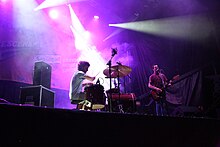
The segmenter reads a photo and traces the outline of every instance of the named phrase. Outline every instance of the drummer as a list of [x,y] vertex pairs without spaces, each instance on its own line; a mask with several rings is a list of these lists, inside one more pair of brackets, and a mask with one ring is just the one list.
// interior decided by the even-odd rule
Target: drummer
[[86,73],[88,70],[90,66],[89,62],[85,61],[80,61],[78,64],[78,71],[73,75],[71,79],[70,86],[69,96],[72,104],[79,104],[79,103],[81,104],[85,102],[85,103],[89,103],[85,100],[85,93],[83,91],[83,81],[86,79],[90,81],[94,81],[95,79],[95,77],[91,77],[87,75],[86,74]]

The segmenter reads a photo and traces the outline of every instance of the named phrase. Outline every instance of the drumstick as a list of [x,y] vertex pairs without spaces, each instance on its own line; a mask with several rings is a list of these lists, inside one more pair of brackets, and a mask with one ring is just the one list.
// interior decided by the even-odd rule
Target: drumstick
[[100,73],[101,72],[98,72],[95,77]]

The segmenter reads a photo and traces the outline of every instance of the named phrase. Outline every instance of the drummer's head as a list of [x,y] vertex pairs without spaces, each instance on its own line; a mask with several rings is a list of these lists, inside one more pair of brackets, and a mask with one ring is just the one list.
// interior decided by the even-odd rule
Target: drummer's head
[[87,72],[90,65],[89,62],[85,61],[80,61],[78,64],[78,69],[79,71],[83,71],[85,74]]

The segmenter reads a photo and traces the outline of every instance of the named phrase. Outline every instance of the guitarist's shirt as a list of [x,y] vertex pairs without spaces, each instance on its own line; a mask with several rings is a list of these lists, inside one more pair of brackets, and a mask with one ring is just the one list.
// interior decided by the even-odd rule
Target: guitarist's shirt
[[161,73],[159,75],[153,74],[149,77],[149,78],[151,82],[150,84],[158,88],[162,88],[161,89],[165,87],[165,83],[167,82],[167,79],[165,75]]

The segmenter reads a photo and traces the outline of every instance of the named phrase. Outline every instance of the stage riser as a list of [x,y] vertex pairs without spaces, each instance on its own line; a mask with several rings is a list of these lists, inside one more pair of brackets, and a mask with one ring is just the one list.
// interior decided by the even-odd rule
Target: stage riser
[[137,145],[170,146],[216,146],[217,142],[220,141],[220,121],[211,119],[197,118],[169,117],[160,117],[143,115],[131,114],[100,112],[89,112],[50,108],[45,108],[26,106],[17,106],[5,104],[0,104],[1,127],[1,140],[0,145],[7,144],[13,144],[20,145],[29,144],[27,145],[38,144],[65,145],[75,145],[79,144],[84,145],[99,144],[103,145],[112,144],[116,145],[118,144],[139,146]]

